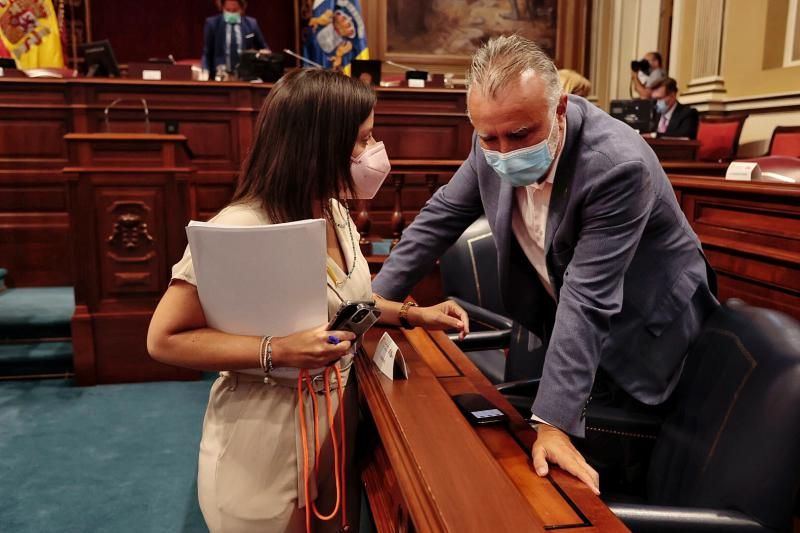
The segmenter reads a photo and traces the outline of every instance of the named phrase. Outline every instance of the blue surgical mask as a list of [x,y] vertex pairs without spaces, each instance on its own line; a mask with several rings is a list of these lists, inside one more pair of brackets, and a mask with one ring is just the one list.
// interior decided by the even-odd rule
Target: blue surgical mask
[[656,111],[660,114],[662,114],[666,112],[668,108],[667,103],[665,99],[658,99],[656,103]]
[[227,11],[223,11],[223,15],[224,21],[228,24],[241,24],[241,14]]
[[505,153],[483,149],[484,155],[487,162],[501,178],[515,187],[528,186],[538,182],[545,174],[550,167],[554,159],[549,146],[549,142],[556,127],[557,117],[554,113],[550,132],[546,138],[537,144]]

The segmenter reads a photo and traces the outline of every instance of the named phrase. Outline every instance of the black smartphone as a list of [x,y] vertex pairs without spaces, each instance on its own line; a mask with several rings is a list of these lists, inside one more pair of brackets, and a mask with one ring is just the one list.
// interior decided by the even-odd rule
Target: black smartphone
[[357,337],[361,337],[378,319],[381,313],[374,301],[346,301],[341,306],[334,317],[330,322],[327,328],[329,330],[344,330],[353,332]]
[[492,403],[482,395],[471,393],[458,395],[453,397],[453,400],[471,424],[476,425],[481,425],[504,422],[507,420],[507,416]]

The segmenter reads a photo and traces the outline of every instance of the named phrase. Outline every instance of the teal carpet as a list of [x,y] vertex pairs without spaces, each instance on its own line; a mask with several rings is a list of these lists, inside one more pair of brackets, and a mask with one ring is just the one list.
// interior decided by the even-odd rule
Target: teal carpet
[[43,287],[39,288],[30,288],[10,289],[0,292],[0,338],[22,339],[26,338],[37,339],[51,337],[70,337],[70,322],[75,306],[74,291],[72,287]]
[[210,381],[113,385],[79,388],[63,381],[0,382],[0,532],[103,532],[126,533],[173,532],[186,533],[207,531],[197,504],[196,487],[197,454],[204,412],[210,386]]

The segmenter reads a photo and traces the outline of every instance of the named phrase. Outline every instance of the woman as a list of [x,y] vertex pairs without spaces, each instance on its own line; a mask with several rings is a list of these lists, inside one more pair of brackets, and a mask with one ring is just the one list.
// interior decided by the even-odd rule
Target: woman
[[[154,313],[148,336],[148,351],[158,361],[184,367],[222,372],[212,387],[200,447],[198,489],[201,509],[211,531],[337,531],[343,523],[312,518],[310,508],[316,506],[318,516],[339,509],[356,524],[359,501],[357,476],[350,472],[357,414],[351,332],[325,330],[324,326],[282,337],[250,337],[227,334],[207,327],[198,295],[189,249],[174,267],[171,284]],[[286,75],[271,90],[258,117],[254,141],[231,204],[214,217],[211,222],[233,225],[256,225],[323,217],[327,220],[328,306],[331,317],[344,300],[373,299],[368,266],[358,247],[358,235],[343,200],[371,195],[390,171],[384,148],[372,138],[375,95],[365,83],[323,70],[300,70]],[[424,309],[376,298],[384,322],[391,324],[405,322],[430,329],[456,328],[468,333],[467,313],[449,301]],[[291,367],[310,370],[334,363],[339,370],[342,385],[332,378],[312,396],[306,389],[298,394],[297,381],[273,379],[242,373],[245,369]],[[304,448],[314,447],[312,399],[322,412],[327,398],[347,421],[340,427],[338,417],[321,416],[317,437],[322,444],[319,458],[304,458]],[[341,469],[338,456],[343,432],[346,439]],[[340,490],[339,472],[344,472],[349,490]],[[332,424],[338,436],[328,435]],[[269,365],[264,360],[271,351]]]

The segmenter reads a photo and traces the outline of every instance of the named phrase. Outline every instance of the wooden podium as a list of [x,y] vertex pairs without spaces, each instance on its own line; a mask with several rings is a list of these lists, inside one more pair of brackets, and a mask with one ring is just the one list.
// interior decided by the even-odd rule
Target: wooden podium
[[[170,268],[181,256],[186,244],[184,227],[187,220],[188,186],[192,171],[186,139],[183,135],[119,134],[65,134],[69,161],[63,171],[68,184],[71,246],[75,286],[76,308],[71,322],[76,382],[80,385],[107,383],[197,379],[200,373],[156,363],[147,355],[146,334],[151,315],[170,279]],[[66,263],[69,258],[52,258]]]
[[[374,328],[366,334],[362,350],[355,359],[364,419],[359,433],[361,448],[359,452],[362,480],[378,533],[461,533],[574,531],[584,533],[629,531],[604,503],[579,481],[556,467],[544,479],[536,475],[531,464],[530,451],[536,436],[534,431],[459,349],[442,332]],[[481,393],[509,416],[508,425],[471,427],[454,403],[451,397],[463,393]],[[391,381],[381,374],[367,356],[373,354],[380,336],[387,330],[403,353],[409,369],[409,379]]]

